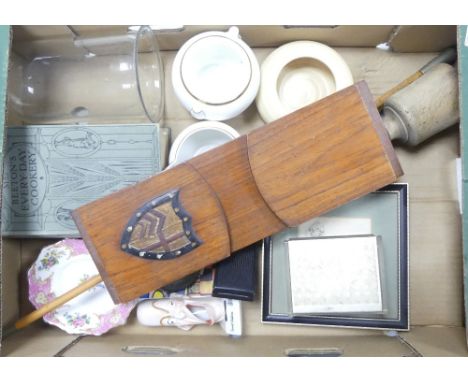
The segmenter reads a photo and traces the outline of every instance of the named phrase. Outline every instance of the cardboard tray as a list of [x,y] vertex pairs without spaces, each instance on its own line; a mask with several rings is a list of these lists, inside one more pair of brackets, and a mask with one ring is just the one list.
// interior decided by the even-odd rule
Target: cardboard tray
[[[40,322],[2,341],[1,351],[3,356],[129,356],[133,355],[226,356],[245,356],[330,355],[329,349],[335,349],[334,355],[355,356],[464,356],[468,355],[464,323],[462,234],[458,203],[454,161],[460,154],[459,130],[456,125],[415,149],[397,146],[396,151],[406,175],[398,180],[410,184],[410,275],[411,331],[394,335],[388,331],[261,324],[261,301],[243,302],[245,335],[237,341],[225,337],[220,327],[197,327],[187,333],[175,328],[148,328],[139,326],[133,317],[126,326],[117,328],[102,337],[75,337]],[[260,62],[276,47],[286,42],[301,39],[317,40],[334,46],[350,66],[355,80],[366,80],[374,96],[378,96],[417,70],[444,48],[456,43],[456,28],[452,26],[390,26],[375,26],[285,27],[281,26],[240,26],[240,32],[246,42],[252,45]],[[6,238],[2,244],[2,294],[1,305],[3,326],[7,326],[32,309],[27,299],[26,271],[44,245],[51,243],[47,240],[21,240]],[[166,73],[166,106],[162,125],[171,128],[172,139],[194,121],[176,99],[170,83],[170,70],[176,51],[185,40],[203,30],[217,29],[226,30],[227,26],[190,26],[180,31],[159,33]],[[66,47],[73,35],[66,26],[15,26],[10,54],[27,55],[35,50],[50,53]],[[240,116],[227,122],[242,134],[263,126],[254,104]],[[79,33],[97,35],[107,29],[118,31],[126,30],[126,26],[72,26]],[[8,52],[8,29],[2,29],[2,53]],[[375,46],[385,41],[396,49],[392,51],[376,50]],[[7,126],[22,124],[9,109]],[[5,87],[6,73],[4,69],[1,84]],[[462,32],[464,41],[466,28]]]

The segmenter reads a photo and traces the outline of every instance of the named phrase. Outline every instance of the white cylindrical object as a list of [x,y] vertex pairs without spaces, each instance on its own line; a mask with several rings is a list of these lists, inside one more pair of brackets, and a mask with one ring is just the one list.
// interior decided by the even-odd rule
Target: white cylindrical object
[[411,84],[393,95],[385,102],[383,110],[383,120],[391,139],[397,139],[404,143],[414,146],[443,130],[459,122],[458,89],[458,79],[456,69],[448,64],[440,63]]

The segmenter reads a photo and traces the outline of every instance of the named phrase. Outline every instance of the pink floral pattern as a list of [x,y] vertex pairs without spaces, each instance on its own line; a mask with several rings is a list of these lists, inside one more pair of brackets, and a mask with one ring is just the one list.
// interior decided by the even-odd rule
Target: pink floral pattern
[[63,314],[66,319],[68,324],[74,327],[82,327],[90,324],[90,317],[86,314],[80,314],[75,312],[75,313],[70,314],[67,312]]
[[[53,289],[53,278],[60,270],[60,265],[70,260],[76,256],[87,256],[91,259],[83,241],[76,239],[66,239],[43,249],[38,258],[29,270],[28,274],[29,288],[29,299],[37,309],[58,297]],[[89,306],[71,306],[73,300],[67,304],[47,314],[43,317],[45,321],[62,329],[71,334],[85,334],[98,336],[117,326],[124,325],[136,304],[137,300],[124,304],[113,305],[108,311],[99,313],[88,311]],[[102,283],[84,293],[108,293],[103,283]],[[85,273],[79,276],[80,282],[88,279],[91,275]]]

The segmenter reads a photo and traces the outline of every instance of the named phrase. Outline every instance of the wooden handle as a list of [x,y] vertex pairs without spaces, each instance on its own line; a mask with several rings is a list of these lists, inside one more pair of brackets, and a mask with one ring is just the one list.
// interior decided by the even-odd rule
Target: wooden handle
[[379,110],[388,98],[403,88],[409,85],[416,80],[426,73],[434,68],[441,63],[446,63],[452,65],[456,61],[457,57],[457,50],[453,47],[449,47],[434,58],[426,64],[420,69],[409,77],[376,99],[376,105]]
[[404,80],[397,85],[386,92],[377,98],[375,102],[378,109],[380,109],[388,98],[400,90],[409,85],[415,81],[423,75],[423,71],[417,71],[409,77]]
[[61,306],[75,297],[76,297],[99,283],[103,280],[99,274],[92,277],[78,286],[74,288],[45,305],[18,320],[14,325],[16,329],[21,329],[27,326],[42,317],[46,314]]

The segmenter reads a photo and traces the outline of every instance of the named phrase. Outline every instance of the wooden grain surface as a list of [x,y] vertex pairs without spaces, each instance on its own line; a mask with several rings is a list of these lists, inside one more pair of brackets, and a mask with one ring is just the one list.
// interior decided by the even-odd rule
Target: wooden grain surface
[[[115,302],[124,302],[135,298],[151,290],[159,288],[230,256],[230,246],[228,229],[222,208],[209,186],[189,165],[182,164],[156,176],[75,210],[73,216],[87,246],[112,297]],[[189,253],[173,260],[152,260],[139,258],[122,251],[120,247],[120,240],[127,223],[134,212],[151,199],[173,189],[180,189],[180,200],[183,207],[192,217],[193,229],[203,244]]]
[[418,71],[413,74],[398,84],[394,87],[390,89],[383,94],[378,97],[375,102],[376,106],[379,110],[383,106],[387,99],[391,97],[391,96],[409,85],[415,81],[423,75],[423,71]]
[[[227,257],[230,253],[277,232],[288,226],[293,226],[394,181],[401,175],[401,169],[366,85],[361,82],[323,100],[299,110],[247,135],[201,155],[138,184],[76,210],[74,216],[80,231],[114,300],[120,302],[129,300],[153,289],[161,287]],[[148,260],[128,255],[120,250],[120,239],[130,217],[145,203],[171,189],[180,189],[180,200],[184,209],[191,214],[195,233],[204,242],[192,251],[172,260]]]
[[395,181],[403,173],[365,81],[360,82],[318,102],[297,111],[284,118],[271,123],[268,128],[259,129],[248,135],[248,148],[251,167],[257,186],[266,202],[277,216],[289,226],[294,226]]
[[213,150],[208,154],[193,158],[190,162],[211,186],[216,193],[225,212],[230,232],[232,252],[245,247],[274,232],[281,231],[287,227],[270,209],[259,192],[252,174],[249,161],[247,147],[247,135],[235,140]]

